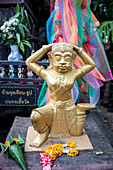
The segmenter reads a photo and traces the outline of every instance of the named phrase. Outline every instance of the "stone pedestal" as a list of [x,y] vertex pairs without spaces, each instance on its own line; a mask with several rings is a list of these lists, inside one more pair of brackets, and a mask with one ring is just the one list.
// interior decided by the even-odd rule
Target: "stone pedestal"
[[[52,170],[63,170],[61,169],[69,170],[74,169],[81,170],[102,170],[113,169],[113,149],[105,135],[104,130],[104,128],[102,131],[99,123],[93,115],[94,114],[90,114],[86,116],[85,126],[85,130],[92,144],[94,149],[93,150],[89,150],[79,151],[79,155],[75,157],[69,157],[68,155],[64,154],[60,157],[59,157],[54,161],[53,162],[52,166]],[[28,131],[28,127],[31,126],[30,119],[28,118],[20,117],[16,117],[14,121],[13,125],[10,130],[10,134],[11,133],[13,137],[17,137],[17,134],[20,134],[22,138],[26,141],[27,131]],[[27,167],[28,167],[32,170],[42,170],[42,167],[40,163],[40,154],[36,151],[28,152],[24,152],[24,148],[23,147],[24,157]],[[2,151],[0,154],[0,170],[12,170],[16,169],[17,170],[21,170],[21,169],[13,159],[9,158],[7,159],[4,153]],[[98,155],[98,152],[103,152],[103,154]]]
[[86,134],[85,130],[83,130],[83,134],[80,136],[73,137],[67,138],[54,139],[48,138],[48,139],[42,146],[38,148],[32,147],[30,147],[30,145],[34,139],[35,139],[38,134],[40,138],[40,134],[36,133],[38,132],[34,130],[32,126],[29,126],[27,134],[25,148],[25,152],[30,151],[45,151],[47,148],[49,146],[56,143],[60,143],[65,144],[70,141],[74,141],[76,145],[76,149],[79,150],[93,150],[93,147],[89,139],[87,134]]

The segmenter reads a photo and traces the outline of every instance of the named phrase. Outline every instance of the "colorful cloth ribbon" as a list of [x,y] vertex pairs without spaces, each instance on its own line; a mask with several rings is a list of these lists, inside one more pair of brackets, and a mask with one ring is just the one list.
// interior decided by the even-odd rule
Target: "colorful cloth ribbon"
[[[103,84],[103,82],[111,80],[113,78],[109,65],[100,37],[97,28],[95,28],[99,26],[99,22],[98,21],[90,9],[90,6],[91,0],[51,0],[50,4],[50,8],[51,14],[48,20],[46,25],[47,31],[47,37],[48,43],[59,42],[64,42],[69,43],[75,45],[81,46],[86,53],[93,59],[96,65],[96,68],[89,73],[83,77],[79,78],[75,83],[74,85],[72,95],[73,93],[73,99],[75,103],[79,101],[85,102],[84,98],[85,99],[89,98],[90,102],[94,103],[95,104],[98,102],[100,94],[100,88]],[[78,54],[76,57],[75,63],[75,68],[77,68],[82,65],[84,64]],[[39,108],[41,106],[39,101],[43,94],[41,92],[39,96],[38,104]],[[48,93],[45,97],[49,97]]]

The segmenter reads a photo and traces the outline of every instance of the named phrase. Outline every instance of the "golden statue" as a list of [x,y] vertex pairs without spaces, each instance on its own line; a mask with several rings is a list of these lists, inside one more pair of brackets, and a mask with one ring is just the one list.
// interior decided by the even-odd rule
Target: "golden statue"
[[[94,104],[84,103],[80,103],[75,106],[71,94],[71,90],[74,84],[75,80],[93,70],[95,66],[95,64],[91,58],[85,53],[81,47],[75,46],[70,44],[62,43],[55,43],[53,44],[45,45],[40,49],[31,55],[26,61],[27,66],[34,72],[44,80],[47,82],[50,93],[51,98],[49,103],[43,107],[37,108],[32,111],[31,117],[31,121],[34,128],[40,135],[40,137],[37,137],[33,142],[31,146],[37,147],[37,148],[43,144],[48,138],[67,138],[73,136],[80,136],[83,130],[85,118],[86,117],[85,112],[87,110],[94,108],[95,106]],[[40,66],[36,63],[46,52],[51,50],[52,52],[48,55],[50,63],[50,66],[46,69],[42,66]],[[77,69],[74,68],[74,63],[76,55],[76,54],[73,53],[73,50],[78,53],[80,57],[81,57],[85,64],[85,65],[80,67]]]

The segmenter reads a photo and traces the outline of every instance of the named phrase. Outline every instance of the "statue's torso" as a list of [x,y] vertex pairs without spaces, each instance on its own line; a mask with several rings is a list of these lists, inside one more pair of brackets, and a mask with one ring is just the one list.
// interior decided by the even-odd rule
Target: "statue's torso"
[[71,95],[71,90],[73,86],[75,80],[75,76],[74,76],[73,72],[70,72],[66,74],[60,74],[52,70],[48,70],[47,78],[47,82],[50,92],[51,98],[56,101],[64,101],[68,100],[72,98]]

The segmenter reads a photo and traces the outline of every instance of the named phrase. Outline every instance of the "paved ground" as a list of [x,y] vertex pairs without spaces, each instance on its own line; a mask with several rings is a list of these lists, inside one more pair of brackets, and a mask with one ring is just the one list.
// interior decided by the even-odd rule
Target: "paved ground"
[[106,107],[101,105],[98,106],[98,111],[100,115],[101,115],[104,120],[104,121],[109,127],[112,132],[113,132],[113,108]]
[[3,106],[1,107],[0,108],[0,142],[5,142],[6,137],[13,123],[15,116],[28,117],[30,117],[31,111],[33,108],[34,107],[13,107]]
[[[53,162],[52,169],[57,170],[57,169],[62,170],[76,170],[74,169],[81,170],[112,170],[113,168],[113,149],[110,143],[109,138],[105,135],[108,134],[109,128],[105,131],[108,132],[104,134],[105,130],[103,126],[104,124],[100,116],[96,110],[93,110],[91,114],[87,114],[87,117],[85,123],[85,129],[87,133],[94,148],[94,150],[92,151],[80,151],[78,156],[76,157],[70,157],[66,155],[61,155],[63,156],[59,157],[54,161]],[[28,126],[31,125],[29,118],[20,117],[16,117],[16,118],[10,131],[13,137],[14,135],[18,133],[21,135],[24,140],[25,140]],[[27,167],[30,167],[30,170],[41,170],[42,168],[40,164],[40,156],[38,152],[24,152],[24,156]],[[10,159],[6,159],[5,155],[1,151],[0,158],[0,170],[9,170],[9,166],[11,170],[20,170],[19,166],[16,164],[14,160]],[[97,153],[99,152],[103,152],[103,153],[99,155]],[[113,140],[113,132],[111,135]]]

